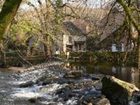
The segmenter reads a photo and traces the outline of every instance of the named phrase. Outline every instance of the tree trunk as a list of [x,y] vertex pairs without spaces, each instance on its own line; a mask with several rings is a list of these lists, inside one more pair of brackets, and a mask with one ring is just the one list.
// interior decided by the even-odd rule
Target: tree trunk
[[[1,46],[3,42],[2,40],[4,36],[4,33],[5,35],[7,31],[10,26],[11,23],[14,18],[14,16],[15,16],[20,4],[22,0],[5,0],[4,4],[0,13],[0,42]],[[2,54],[2,59],[4,64],[3,64],[5,67],[6,61],[5,56],[4,47],[0,47]]]
[[2,8],[2,11],[0,13],[0,40],[2,40],[4,35],[8,29],[8,27],[9,27],[11,23],[14,18],[14,17],[16,14],[20,4],[22,0],[6,0]]
[[[140,26],[139,25],[140,19],[135,17],[136,16],[132,15],[133,13],[130,7],[128,7],[124,0],[117,0],[117,1],[123,8],[130,21],[131,23],[132,21],[132,25],[133,24],[135,28],[138,33],[137,47],[138,49],[138,69],[140,69]],[[137,2],[137,7],[139,10],[139,0],[137,0],[136,4]]]
[[50,36],[47,36],[48,45],[47,46],[47,53],[49,58],[53,57],[52,56],[52,41]]
[[132,23],[138,32],[140,32],[140,29],[138,21],[137,20],[139,19],[137,19],[132,15],[133,13],[130,7],[128,7],[124,0],[117,0],[118,2],[123,8],[125,12],[129,19]]
[[51,58],[52,56],[52,44],[51,39],[49,35],[45,36],[44,35],[44,39],[46,42],[44,44],[44,54],[46,58]]
[[1,63],[2,63],[1,67],[6,67],[6,56],[4,48],[3,41],[1,41],[0,45],[0,49],[1,59]]
[[138,68],[140,71],[140,33],[138,33],[138,39],[137,43],[138,53]]

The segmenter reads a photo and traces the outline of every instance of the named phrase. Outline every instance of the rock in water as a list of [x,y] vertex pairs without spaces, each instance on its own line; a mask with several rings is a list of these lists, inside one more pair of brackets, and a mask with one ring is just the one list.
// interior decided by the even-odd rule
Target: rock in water
[[102,93],[106,95],[106,97],[110,99],[111,103],[113,103],[113,105],[128,105],[129,101],[130,97],[131,98],[133,94],[133,92],[138,91],[140,90],[134,85],[127,82],[125,82],[114,77],[110,76],[106,77],[103,77],[102,82]]
[[23,83],[18,86],[21,88],[23,88],[32,86],[34,83],[33,81],[30,81]]
[[109,100],[106,98],[104,97],[100,99],[95,105],[111,105]]
[[34,103],[35,103],[37,99],[36,98],[32,98],[28,100],[29,102]]
[[64,78],[78,78],[82,77],[82,73],[79,71],[73,71],[66,73],[64,76]]

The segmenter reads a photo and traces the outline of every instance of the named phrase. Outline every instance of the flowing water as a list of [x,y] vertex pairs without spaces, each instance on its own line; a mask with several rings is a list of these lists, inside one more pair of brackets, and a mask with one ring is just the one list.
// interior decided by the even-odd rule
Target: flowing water
[[[17,86],[19,82],[23,82],[22,81],[18,81],[19,79],[19,75],[5,70],[1,70],[0,75],[0,105],[34,105],[36,104],[28,103],[30,102],[23,100],[25,99],[21,99],[19,98],[18,100],[14,97],[11,95],[13,94],[17,91],[18,87],[19,86]],[[39,105],[38,103],[37,105]]]
[[[19,87],[19,84],[29,81],[33,81],[33,82],[37,80],[37,78],[41,77],[43,75],[47,75],[53,77],[59,77],[59,78],[63,76],[63,72],[58,68],[54,68],[59,70],[54,71],[52,70],[51,70],[48,72],[46,68],[42,69],[38,69],[30,72],[27,72],[19,74],[10,72],[6,70],[1,69],[0,72],[0,105],[49,105],[49,103],[54,103],[54,105],[55,105],[55,101],[57,98],[57,105],[76,105],[77,99],[72,98],[68,100],[64,103],[61,98],[58,98],[58,95],[56,95],[53,93],[57,91],[55,90],[61,89],[67,85],[68,84],[64,84],[52,83],[48,85],[43,86],[39,85],[34,85],[30,87],[22,88]],[[81,70],[85,73],[92,74],[100,74],[100,73],[108,75],[112,75],[116,77],[125,81],[127,81],[134,84],[138,87],[140,88],[140,71],[133,67],[120,67],[105,65],[107,66],[99,65],[92,65],[74,64],[69,64],[69,63],[63,68],[69,68],[72,70]],[[35,98],[37,97],[43,97],[45,98],[40,100],[42,101],[38,103],[32,103],[32,99],[30,102],[28,99]],[[86,80],[84,79],[85,80],[80,80],[82,81]]]
[[[36,81],[36,80],[44,75],[54,76],[56,77],[60,74],[58,69],[57,75],[51,71],[47,72],[47,69],[49,68],[44,67],[44,69],[38,69],[32,71],[28,71],[23,73],[15,73],[6,69],[0,69],[0,105],[47,105],[43,103],[43,101],[39,103],[33,103],[29,101],[29,99],[39,97],[47,97],[51,98],[51,95],[44,94],[43,89],[46,88],[48,89],[47,92],[55,91],[56,87],[58,90],[60,87],[62,87],[57,84],[51,84],[51,85],[47,87],[39,86],[35,84],[32,86],[28,87],[24,87],[20,88],[19,85],[25,83],[27,83],[29,81]],[[52,64],[53,65],[55,65],[55,63]],[[40,67],[42,68],[44,66]],[[60,62],[59,65],[61,64]],[[51,65],[51,64],[47,64],[50,65]]]

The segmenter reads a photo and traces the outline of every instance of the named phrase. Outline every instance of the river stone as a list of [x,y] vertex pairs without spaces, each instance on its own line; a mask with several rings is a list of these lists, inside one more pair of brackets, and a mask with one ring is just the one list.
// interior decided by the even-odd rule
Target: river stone
[[104,96],[97,97],[89,96],[90,97],[86,97],[86,99],[82,99],[81,101],[83,101],[79,104],[82,105],[80,104],[85,105],[111,105],[109,100]]
[[88,103],[87,105],[94,105],[92,103]]
[[134,92],[133,97],[133,102],[136,103],[140,103],[140,92]]
[[47,77],[48,76],[44,75],[40,77],[36,80],[36,82],[37,84],[45,80]]
[[95,89],[98,90],[102,90],[102,84],[100,80],[98,82],[97,80],[94,84]]
[[82,77],[82,75],[81,71],[73,71],[66,73],[64,76],[64,78],[78,78]]
[[33,81],[30,81],[23,83],[18,86],[21,88],[23,88],[33,86],[34,82]]
[[111,105],[109,100],[108,99],[104,97],[104,98],[99,99],[96,103],[95,105]]
[[98,77],[93,76],[92,79],[93,80],[100,80],[100,78]]
[[28,100],[30,103],[36,103],[37,99],[36,98],[32,98]]
[[42,83],[42,85],[52,84],[53,82],[53,78],[47,78],[41,81]]
[[58,97],[60,97],[65,101],[66,101],[72,97],[73,95],[72,90],[68,87],[64,87],[66,88],[58,89],[56,92],[56,94],[60,96]]

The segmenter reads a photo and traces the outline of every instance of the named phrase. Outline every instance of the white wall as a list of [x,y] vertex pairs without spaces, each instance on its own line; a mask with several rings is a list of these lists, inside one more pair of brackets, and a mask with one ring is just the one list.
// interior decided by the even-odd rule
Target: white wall
[[[66,46],[66,45],[70,44],[69,45],[71,44],[74,45],[75,40],[76,41],[85,41],[86,43],[86,36],[80,35],[82,36],[71,35],[63,35],[63,50],[66,54],[66,49],[67,51]],[[69,37],[71,36],[72,38],[72,43],[69,42]],[[73,46],[72,49],[73,51],[77,51],[76,50],[75,46]],[[83,50],[84,49],[86,49],[86,44],[85,42]]]
[[63,50],[66,54],[66,44],[68,43],[69,39],[69,35],[63,35]]

